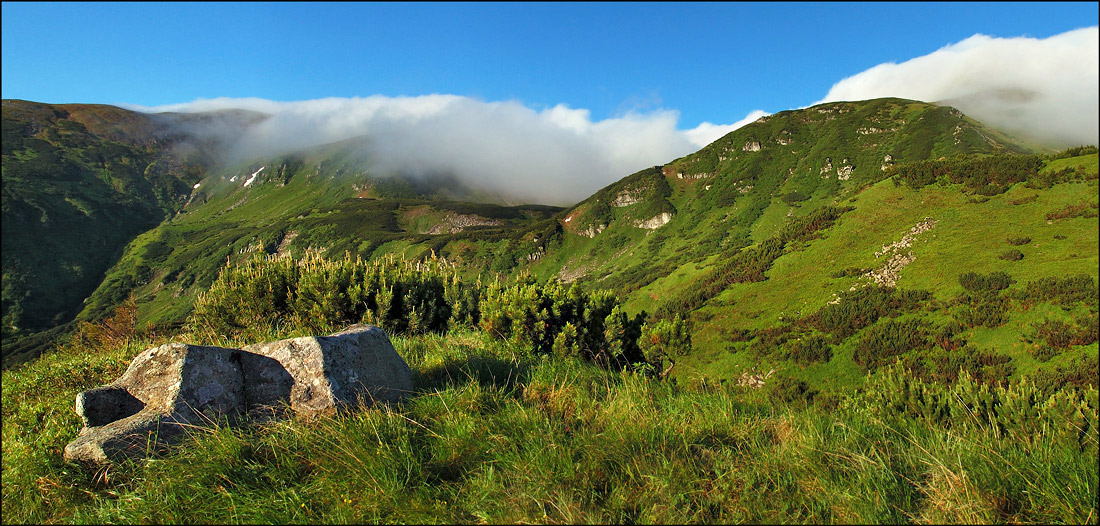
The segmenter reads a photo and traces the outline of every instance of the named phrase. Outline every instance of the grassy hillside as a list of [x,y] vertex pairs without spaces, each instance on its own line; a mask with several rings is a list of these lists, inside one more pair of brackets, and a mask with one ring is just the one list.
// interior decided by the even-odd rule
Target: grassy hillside
[[138,234],[158,224],[198,176],[189,166],[134,137],[152,138],[149,129],[157,127],[144,116],[116,108],[96,106],[52,106],[5,100],[3,104],[3,252],[3,335],[5,364],[13,356],[34,351],[37,343],[34,334],[71,321],[87,297],[118,258],[122,246]]
[[[53,344],[58,336],[68,331],[75,316],[84,308],[84,302],[119,258],[125,245],[182,207],[193,187],[211,166],[221,163],[224,140],[264,115],[239,110],[194,114],[145,114],[105,105],[74,104],[54,105],[17,100],[3,100],[3,362],[5,366],[32,357]],[[201,132],[205,129],[219,129],[221,135]]]
[[[719,378],[731,378],[750,368],[775,369],[821,383],[847,382],[863,373],[850,358],[858,333],[836,343],[831,361],[803,368],[763,349],[749,350],[761,342],[745,331],[761,331],[809,317],[849,293],[853,287],[864,287],[876,283],[866,274],[888,268],[892,253],[913,258],[898,269],[892,285],[900,290],[927,291],[931,294],[918,315],[941,327],[965,314],[970,300],[958,277],[966,273],[1005,273],[1016,282],[1005,291],[1008,296],[1044,279],[1078,276],[1097,279],[1098,254],[1096,155],[1050,162],[1043,170],[1043,174],[1072,162],[1081,168],[1082,180],[1064,182],[1045,189],[1018,183],[1003,194],[988,197],[968,195],[960,185],[930,186],[915,190],[885,179],[842,202],[851,208],[821,237],[776,258],[764,281],[732,285],[693,313],[696,353],[691,364],[694,373]],[[956,338],[979,348],[1010,356],[1019,370],[1032,370],[1036,362],[1022,336],[1047,318],[1065,321],[1089,313],[1089,307],[1041,309],[1018,298],[999,305],[1009,318],[995,327],[977,326],[960,331]],[[697,264],[685,264],[668,276],[643,288],[631,299],[634,309],[649,308],[682,289],[690,287],[701,273]],[[912,236],[912,247],[882,255],[883,247],[902,240],[915,227],[923,222],[935,223],[928,231]],[[1080,348],[1073,356],[1095,355],[1096,345]],[[1021,259],[1004,256],[1017,252]],[[774,352],[783,346],[771,344]]]
[[450,179],[430,181],[403,177],[379,177],[364,171],[353,150],[335,146],[241,165],[214,172],[199,182],[180,213],[134,239],[90,299],[80,318],[92,320],[100,318],[133,293],[137,296],[143,322],[178,324],[184,320],[198,294],[207,289],[227,262],[242,261],[257,252],[299,256],[320,252],[335,257],[348,253],[366,258],[392,253],[411,258],[426,257],[445,243],[487,245],[494,240],[508,238],[536,223],[543,222],[560,209],[542,205],[506,206],[447,200],[454,195],[470,196],[475,192]]

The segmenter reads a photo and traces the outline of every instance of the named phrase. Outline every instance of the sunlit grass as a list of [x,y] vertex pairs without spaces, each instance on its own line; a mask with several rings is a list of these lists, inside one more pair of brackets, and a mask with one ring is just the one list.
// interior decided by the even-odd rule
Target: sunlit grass
[[561,523],[657,522],[661,523],[1000,522],[1097,523],[1097,450],[1094,436],[1086,448],[1037,436],[1027,441],[996,437],[989,431],[966,427],[946,429],[921,420],[879,418],[874,411],[843,411],[776,405],[761,391],[738,387],[689,387],[625,372],[612,372],[585,362],[548,356],[539,358],[473,332],[393,338],[396,349],[413,367],[417,391],[400,406],[362,409],[333,417],[307,420],[297,418],[241,428],[197,431],[168,455],[94,470],[61,461],[61,449],[81,426],[71,405],[76,392],[114,380],[146,341],[95,355],[75,346],[3,374],[3,511],[6,523],[194,523]]

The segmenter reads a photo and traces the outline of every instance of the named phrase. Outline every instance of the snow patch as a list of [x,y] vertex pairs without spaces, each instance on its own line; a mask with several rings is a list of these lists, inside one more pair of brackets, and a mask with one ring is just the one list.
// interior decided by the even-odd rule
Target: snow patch
[[258,175],[265,167],[262,167],[255,172],[251,175],[251,177],[242,185],[245,187],[249,186],[255,179]]

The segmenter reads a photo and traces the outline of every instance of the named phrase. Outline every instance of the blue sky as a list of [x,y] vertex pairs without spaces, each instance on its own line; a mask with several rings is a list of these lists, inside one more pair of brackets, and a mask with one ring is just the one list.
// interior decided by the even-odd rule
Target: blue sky
[[883,62],[903,62],[979,33],[999,37],[1029,36],[1039,38],[1098,23],[1096,3],[697,3],[520,4],[500,3],[3,3],[2,97],[57,103],[125,103],[154,106],[218,97],[256,97],[284,101],[334,97],[457,94],[485,100],[518,100],[535,109],[562,104],[591,110],[594,119],[659,107],[679,110],[682,129],[704,122],[733,122],[756,108],[771,112],[803,106],[821,98],[833,83]]
[[114,104],[142,111],[200,111],[233,107],[266,112],[273,117],[248,130],[233,146],[244,155],[268,155],[357,136],[371,137],[375,169],[455,174],[520,200],[566,204],[637,170],[682,156],[763,115],[826,101],[894,96],[931,102],[945,101],[988,125],[1053,146],[1097,143],[1100,116],[1098,3],[1088,3],[89,3],[2,3],[2,96],[42,102]]

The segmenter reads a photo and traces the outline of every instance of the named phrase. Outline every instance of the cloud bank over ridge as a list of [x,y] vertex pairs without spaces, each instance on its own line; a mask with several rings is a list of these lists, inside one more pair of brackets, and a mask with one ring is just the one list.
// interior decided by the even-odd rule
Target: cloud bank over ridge
[[[686,155],[769,113],[756,109],[732,125],[705,122],[689,130],[678,129],[679,111],[664,109],[628,113],[594,121],[589,110],[562,105],[536,110],[518,101],[484,101],[458,95],[434,94],[409,97],[370,96],[285,102],[256,98],[218,98],[154,107],[126,106],[144,112],[196,112],[235,109],[258,111],[271,116],[241,133],[234,147],[238,158],[272,155],[357,137],[367,136],[369,168],[379,173],[452,174],[470,184],[522,201],[565,205],[583,199],[598,189],[636,171]],[[896,97],[949,104],[987,125],[1056,147],[1098,143],[1100,32],[1095,26],[1044,38],[997,38],[979,34],[906,62],[881,64],[837,82],[818,103]]]
[[947,104],[990,126],[1055,146],[1097,144],[1100,116],[1100,69],[1100,29],[1094,26],[1070,31],[1043,39],[1025,37],[999,38],[978,34],[929,54],[900,63],[884,63],[837,82],[820,102],[863,100],[882,97],[898,97]]
[[361,136],[367,136],[369,167],[378,173],[453,174],[467,182],[519,200],[555,204],[572,204],[604,186],[634,172],[691,153],[732,130],[767,114],[758,110],[733,125],[715,125],[708,122],[688,131],[677,130],[678,111],[660,110],[643,113],[632,112],[595,122],[588,110],[560,105],[537,111],[516,101],[486,102],[462,96],[434,94],[414,97],[329,98],[294,102],[282,102],[256,98],[219,98],[155,107],[128,106],[144,112],[196,112],[239,109],[261,112],[271,116],[246,130],[233,147],[238,158],[272,155]]

